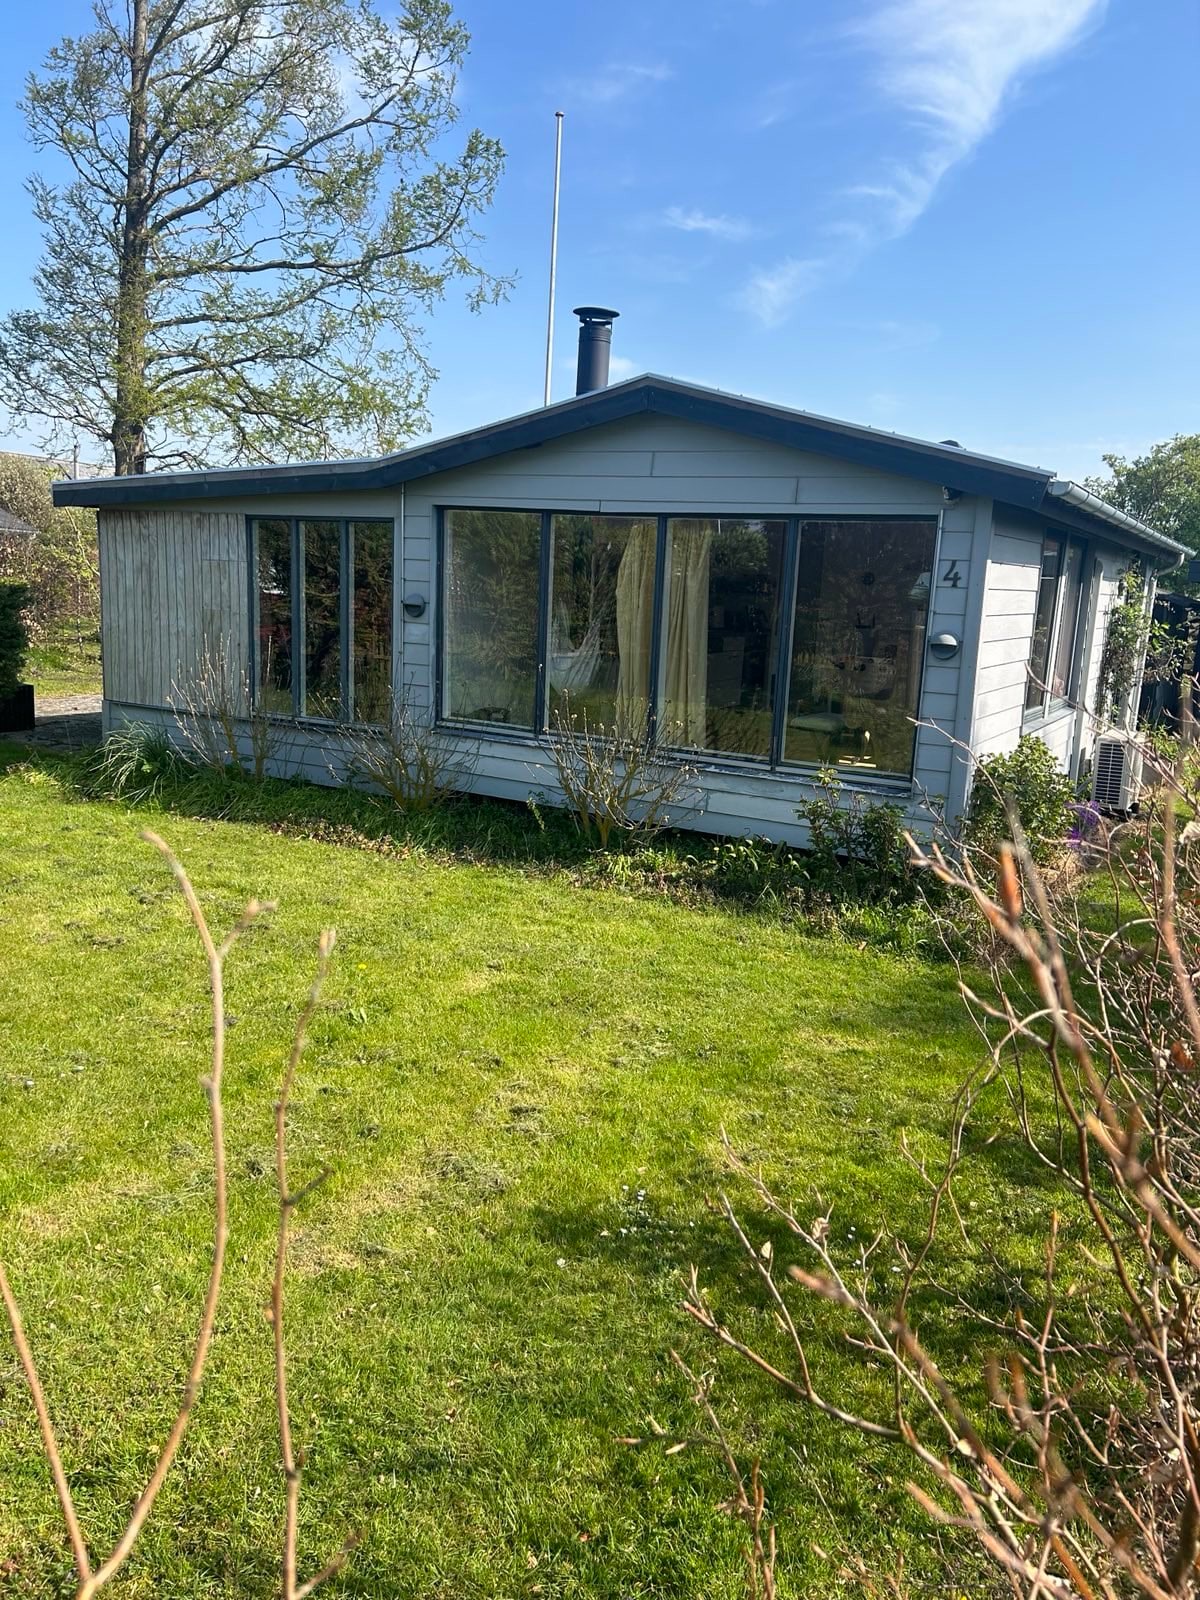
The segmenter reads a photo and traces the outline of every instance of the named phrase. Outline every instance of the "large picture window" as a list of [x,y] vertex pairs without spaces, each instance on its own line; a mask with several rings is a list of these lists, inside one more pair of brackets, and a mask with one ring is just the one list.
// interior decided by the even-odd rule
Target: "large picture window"
[[392,678],[393,523],[381,520],[261,518],[251,521],[255,590],[254,657],[256,704],[266,712],[336,721],[382,721],[386,716]]
[[589,728],[638,733],[646,727],[650,697],[651,648],[655,592],[657,519],[590,515],[560,515],[552,518],[547,676],[551,727],[560,716],[572,717]]
[[1074,689],[1079,622],[1086,548],[1078,541],[1048,534],[1044,540],[1030,653],[1025,701],[1026,712],[1036,714],[1067,701]]
[[825,764],[839,763],[899,774],[911,770],[914,739],[936,537],[936,522],[931,519],[810,520],[801,524],[794,627],[784,749],[786,759]]
[[495,722],[522,729],[533,729],[537,696],[540,551],[543,519],[540,513],[458,510],[446,513],[444,527],[443,715],[456,720]]
[[765,759],[770,756],[786,521],[671,517],[668,522],[665,683],[662,737],[685,747]]
[[936,517],[776,518],[539,512],[487,509],[448,509],[442,512],[441,715],[456,721],[497,723],[542,736],[567,714],[597,730],[648,731],[663,745],[771,766],[835,764],[903,779],[912,769],[938,528]]

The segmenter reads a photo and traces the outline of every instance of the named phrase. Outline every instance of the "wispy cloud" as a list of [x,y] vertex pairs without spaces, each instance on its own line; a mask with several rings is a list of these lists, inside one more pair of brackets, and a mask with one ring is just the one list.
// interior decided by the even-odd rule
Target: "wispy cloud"
[[590,103],[595,106],[610,105],[624,100],[649,86],[669,81],[674,75],[673,68],[663,63],[611,62],[586,78],[572,80],[567,91],[574,101]]
[[701,233],[724,241],[741,241],[749,238],[757,231],[747,219],[725,215],[711,215],[694,208],[688,209],[674,204],[664,213],[663,220],[667,226],[688,233]]
[[815,261],[788,261],[757,272],[743,291],[742,302],[767,326],[781,322],[798,299],[833,272],[850,269],[870,249],[907,231],[926,210],[947,173],[969,157],[994,128],[1012,92],[1026,76],[1070,48],[1102,14],[1107,0],[878,0],[846,31],[850,45],[866,55],[871,87],[900,118],[903,130],[894,142],[911,148],[842,193],[851,213],[826,225],[825,232],[833,241],[827,254]]
[[782,322],[796,301],[816,286],[824,274],[826,262],[823,258],[790,258],[770,268],[756,270],[740,293],[740,303],[765,326],[772,327]]

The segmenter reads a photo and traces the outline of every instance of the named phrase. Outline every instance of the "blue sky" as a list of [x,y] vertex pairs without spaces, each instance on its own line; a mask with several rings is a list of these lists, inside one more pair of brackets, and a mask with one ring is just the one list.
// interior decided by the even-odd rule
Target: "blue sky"
[[[510,155],[495,207],[485,221],[487,264],[519,277],[509,301],[475,316],[451,301],[429,323],[430,354],[442,374],[432,397],[435,432],[455,431],[541,403],[554,110],[566,112],[554,397],[572,393],[576,303],[615,305],[614,377],[647,369],[1042,465],[1074,477],[1099,469],[1102,451],[1139,452],[1159,438],[1200,428],[1197,296],[1200,13],[1192,0],[705,0],[609,0],[605,6],[545,0],[458,0],[474,42],[459,93],[464,122],[501,138]],[[87,28],[84,0],[10,12],[0,76],[0,203],[5,221],[0,310],[29,303],[38,241],[21,183],[37,163],[15,106],[23,75],[62,34]]]

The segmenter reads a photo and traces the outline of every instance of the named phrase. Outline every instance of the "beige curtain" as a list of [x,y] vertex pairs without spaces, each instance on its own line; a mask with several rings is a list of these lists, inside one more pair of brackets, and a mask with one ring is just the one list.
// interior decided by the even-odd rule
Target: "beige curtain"
[[618,570],[616,589],[616,618],[619,664],[615,711],[617,726],[624,733],[638,734],[644,730],[649,700],[650,655],[654,608],[654,584],[657,532],[656,521],[643,521],[632,526]]
[[707,744],[706,708],[707,682],[709,570],[714,523],[710,520],[676,518],[670,524],[669,582],[666,637],[666,699],[663,738],[692,747],[705,748]]

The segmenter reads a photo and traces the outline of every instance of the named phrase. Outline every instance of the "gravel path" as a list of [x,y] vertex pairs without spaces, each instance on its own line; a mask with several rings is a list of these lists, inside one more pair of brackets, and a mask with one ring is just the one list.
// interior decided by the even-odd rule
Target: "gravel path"
[[76,750],[97,746],[101,741],[101,696],[97,694],[37,697],[35,703],[36,726],[33,730],[10,735],[15,741],[49,749]]

